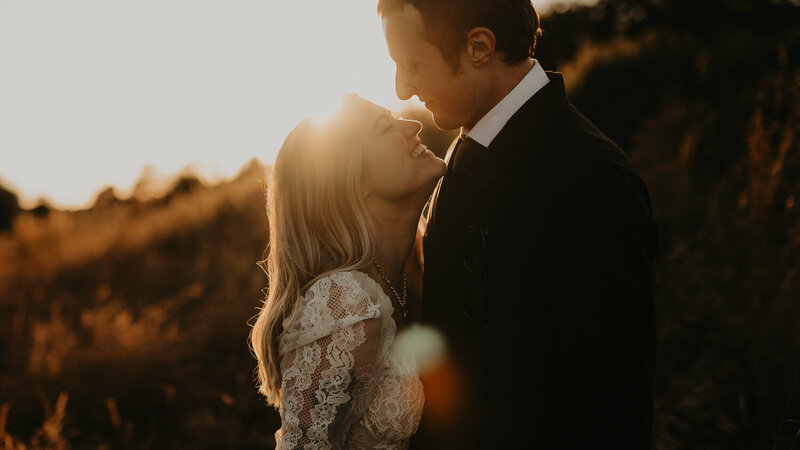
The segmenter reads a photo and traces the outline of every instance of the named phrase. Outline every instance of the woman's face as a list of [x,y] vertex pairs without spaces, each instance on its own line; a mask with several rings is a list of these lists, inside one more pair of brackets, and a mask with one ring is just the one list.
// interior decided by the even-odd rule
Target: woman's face
[[418,134],[422,127],[421,123],[417,121],[400,119],[387,110],[363,99],[358,99],[359,116],[366,118],[359,130],[365,154],[365,187],[368,194],[389,201],[396,201],[430,195],[437,181],[446,172],[446,163],[436,156],[421,143]]

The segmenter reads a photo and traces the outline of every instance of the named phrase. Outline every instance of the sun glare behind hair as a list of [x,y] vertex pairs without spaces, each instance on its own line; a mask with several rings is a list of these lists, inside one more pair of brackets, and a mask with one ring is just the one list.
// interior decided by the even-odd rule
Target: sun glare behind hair
[[17,190],[24,207],[33,207],[38,196],[46,196],[57,207],[87,207],[103,186],[112,185],[124,191],[133,185],[148,163],[164,174],[175,174],[192,162],[215,167],[221,176],[231,176],[254,157],[270,165],[285,136],[302,119],[310,116],[325,117],[336,108],[344,94],[353,91],[386,107],[399,103],[394,94],[394,66],[385,49],[380,22],[371,1],[254,2],[242,0],[215,2],[186,0],[122,2],[44,0],[40,2],[0,2],[0,99],[0,179]]

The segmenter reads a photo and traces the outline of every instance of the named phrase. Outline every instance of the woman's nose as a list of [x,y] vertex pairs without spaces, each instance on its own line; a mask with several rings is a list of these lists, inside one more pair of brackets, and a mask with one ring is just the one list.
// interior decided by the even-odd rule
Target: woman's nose
[[406,133],[411,137],[415,136],[420,132],[422,128],[422,124],[420,121],[414,120],[405,119],[406,124]]

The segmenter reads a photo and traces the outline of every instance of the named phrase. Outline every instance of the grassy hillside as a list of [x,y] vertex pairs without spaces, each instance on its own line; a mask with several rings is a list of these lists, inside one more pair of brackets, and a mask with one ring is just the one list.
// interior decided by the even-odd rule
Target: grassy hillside
[[106,201],[85,212],[52,211],[46,219],[25,215],[19,216],[13,234],[1,238],[4,261],[0,297],[0,330],[3,355],[0,379],[0,441],[26,442],[34,447],[51,448],[67,443],[74,447],[147,448],[230,448],[269,447],[278,417],[257,398],[253,381],[254,361],[246,348],[247,322],[256,312],[267,278],[255,263],[261,259],[267,234],[262,182],[265,169],[255,162],[244,169],[236,180],[211,188],[183,181],[166,197],[148,201]]
[[[536,55],[547,69],[563,71],[572,101],[625,149],[648,185],[663,239],[657,263],[656,305],[659,346],[655,399],[654,449],[800,449],[800,326],[800,61],[800,8],[796,1],[748,0],[607,1],[595,5],[558,9],[542,19],[545,32]],[[254,361],[246,346],[248,322],[256,313],[267,279],[255,263],[262,258],[268,234],[264,212],[263,167],[254,161],[235,180],[209,187],[188,176],[177,180],[170,191],[149,199],[119,200],[111,190],[101,193],[95,206],[86,211],[18,210],[13,194],[2,193],[0,220],[0,244],[0,447],[18,448],[268,448],[279,425],[277,415],[258,398],[253,380]],[[425,112],[409,110],[409,115],[426,120],[425,140],[441,151],[453,134],[435,132]]]

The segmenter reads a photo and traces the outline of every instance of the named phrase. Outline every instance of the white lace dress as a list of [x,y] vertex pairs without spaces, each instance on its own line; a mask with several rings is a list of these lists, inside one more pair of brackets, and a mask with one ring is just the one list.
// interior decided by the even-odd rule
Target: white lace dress
[[342,448],[382,448],[386,449],[407,448],[409,439],[417,429],[422,412],[424,400],[422,385],[416,374],[416,362],[412,356],[403,354],[392,347],[396,329],[392,316],[393,308],[389,298],[372,278],[360,271],[337,272],[316,281],[298,301],[295,312],[284,324],[285,333],[279,344],[282,378],[281,428],[275,434],[278,449],[303,448],[311,449]]

